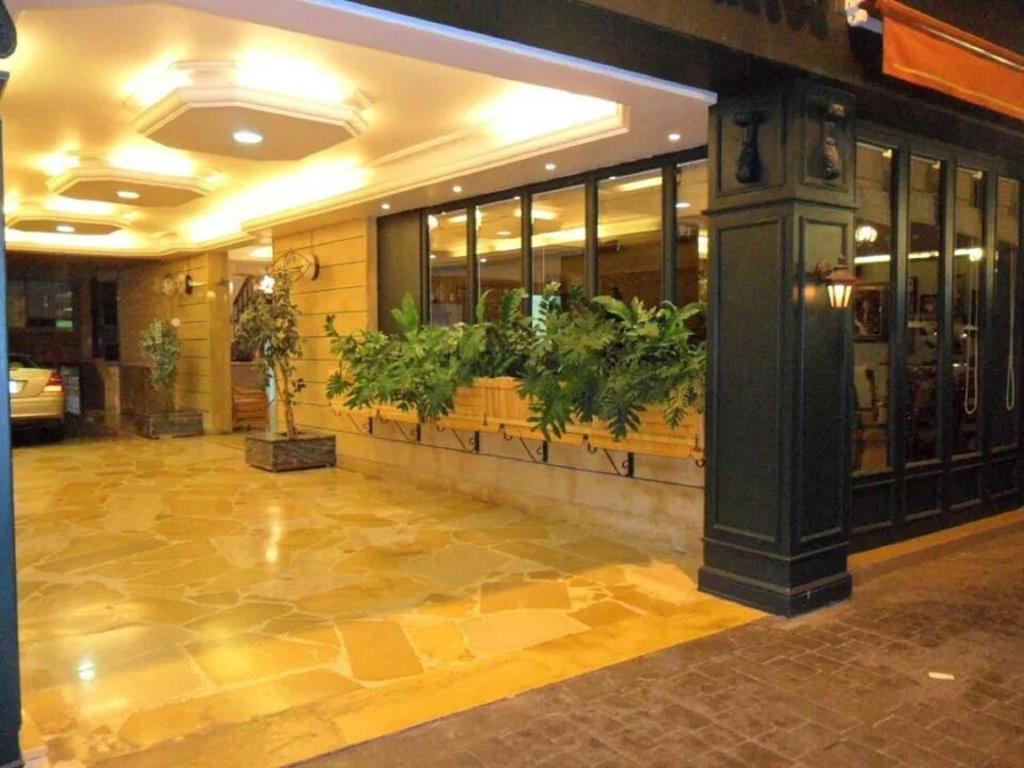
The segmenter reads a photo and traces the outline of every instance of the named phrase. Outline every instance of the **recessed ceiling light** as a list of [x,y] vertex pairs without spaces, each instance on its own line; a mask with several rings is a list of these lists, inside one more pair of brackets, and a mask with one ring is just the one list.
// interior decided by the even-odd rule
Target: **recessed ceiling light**
[[460,185],[455,185],[452,187],[452,191],[457,194],[463,192],[463,187]]
[[386,202],[381,204],[381,209],[386,211],[391,209],[391,204]]
[[436,254],[430,252],[429,257],[432,260],[436,259]]
[[56,226],[56,231],[60,233],[67,234],[71,234],[76,231],[74,226],[66,224],[61,224]]
[[123,200],[137,200],[141,197],[139,193],[131,190],[120,190],[116,193],[117,197]]
[[553,171],[557,168],[556,164],[552,162],[549,162],[545,164],[545,170],[549,171]]
[[234,132],[233,138],[236,143],[244,145],[260,145],[263,141],[263,136],[257,132],[245,129]]
[[681,134],[677,132],[673,132],[668,134],[669,141],[676,142],[681,139]]
[[506,237],[511,236],[511,231],[507,230],[502,230],[497,232],[498,237]]
[[480,263],[487,263],[487,258],[485,257],[481,257],[480,259]]
[[675,207],[678,209],[685,209],[691,207],[691,203],[684,201],[679,201],[681,202],[677,202]]

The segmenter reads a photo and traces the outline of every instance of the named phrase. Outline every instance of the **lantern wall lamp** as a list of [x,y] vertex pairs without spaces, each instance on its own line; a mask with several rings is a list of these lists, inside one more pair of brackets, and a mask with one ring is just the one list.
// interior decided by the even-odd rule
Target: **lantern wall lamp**
[[850,305],[853,289],[857,282],[856,278],[843,264],[835,268],[830,262],[822,261],[815,268],[814,273],[819,282],[826,285],[831,307],[837,309],[845,309]]

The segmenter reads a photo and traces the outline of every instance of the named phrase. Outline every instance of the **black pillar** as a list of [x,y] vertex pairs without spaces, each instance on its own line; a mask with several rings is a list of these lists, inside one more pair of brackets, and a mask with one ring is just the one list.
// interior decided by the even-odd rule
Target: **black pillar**
[[850,94],[809,81],[794,80],[723,98],[712,111],[709,146],[711,271],[709,283],[710,343],[704,564],[699,576],[700,589],[788,617],[849,596],[852,582],[846,568],[849,455],[850,342],[848,310],[831,309],[826,286],[814,273],[819,262],[851,266],[856,188],[854,104]]

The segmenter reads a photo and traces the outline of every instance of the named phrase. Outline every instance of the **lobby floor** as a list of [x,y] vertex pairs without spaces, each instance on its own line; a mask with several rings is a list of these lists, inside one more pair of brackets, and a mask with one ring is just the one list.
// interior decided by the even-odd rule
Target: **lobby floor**
[[24,709],[42,734],[54,766],[281,766],[751,622],[761,614],[696,592],[696,558],[649,550],[638,544],[456,495],[375,480],[342,469],[273,475],[246,467],[237,437],[158,441],[124,438],[19,447],[14,454]]

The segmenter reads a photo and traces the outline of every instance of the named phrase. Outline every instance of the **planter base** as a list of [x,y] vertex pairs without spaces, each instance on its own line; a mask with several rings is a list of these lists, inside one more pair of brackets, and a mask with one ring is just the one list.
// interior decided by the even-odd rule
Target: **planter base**
[[268,471],[277,472],[337,466],[336,441],[334,436],[314,433],[303,433],[292,439],[280,434],[265,433],[247,435],[245,442],[246,461],[249,465]]
[[202,412],[193,410],[184,410],[161,413],[141,414],[136,419],[136,428],[139,435],[147,438],[200,436],[204,434],[203,419]]

